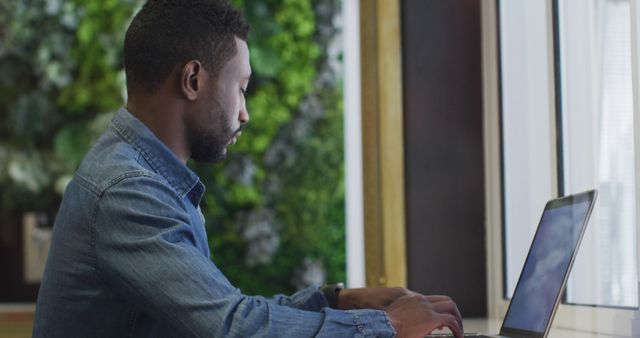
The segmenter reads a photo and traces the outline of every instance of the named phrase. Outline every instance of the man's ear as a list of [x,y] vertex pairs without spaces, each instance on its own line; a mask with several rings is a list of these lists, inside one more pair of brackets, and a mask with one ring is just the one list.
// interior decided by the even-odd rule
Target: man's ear
[[204,70],[200,62],[196,60],[191,60],[184,65],[181,72],[180,77],[180,89],[185,98],[191,101],[195,100],[198,97],[199,91],[203,84],[204,78]]

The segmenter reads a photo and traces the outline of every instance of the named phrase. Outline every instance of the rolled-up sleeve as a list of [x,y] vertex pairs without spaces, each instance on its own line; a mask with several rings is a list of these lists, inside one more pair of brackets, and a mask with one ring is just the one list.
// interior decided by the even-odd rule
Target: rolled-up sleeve
[[156,320],[168,323],[184,336],[267,337],[291,336],[300,337],[391,337],[395,333],[384,311],[370,310],[339,311],[328,308],[320,291],[309,288],[290,297],[278,296],[271,299],[243,295],[240,290],[232,286],[215,264],[198,250],[186,202],[169,186],[157,178],[144,176],[122,179],[104,191],[92,211],[98,275],[118,294]]
[[290,296],[279,294],[266,299],[268,301],[278,305],[287,306],[310,311],[320,311],[321,309],[329,306],[328,302],[323,293],[318,286],[311,286],[297,292]]

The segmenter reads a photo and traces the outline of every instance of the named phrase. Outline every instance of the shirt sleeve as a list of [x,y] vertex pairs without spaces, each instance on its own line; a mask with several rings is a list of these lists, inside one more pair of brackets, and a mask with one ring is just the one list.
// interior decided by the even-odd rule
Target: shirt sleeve
[[311,286],[297,292],[290,296],[280,294],[267,298],[266,300],[274,304],[283,306],[287,306],[309,311],[319,311],[326,307],[330,306],[326,298],[321,290],[318,286]]
[[392,337],[395,333],[384,311],[372,310],[338,311],[325,307],[317,311],[323,300],[322,294],[309,289],[291,297],[277,297],[270,299],[243,295],[237,288],[233,287],[213,262],[196,249],[194,232],[190,224],[190,218],[183,200],[165,183],[152,177],[125,178],[109,188],[102,194],[93,211],[94,236],[98,274],[114,291],[157,320],[169,323],[186,336],[265,337],[291,336],[302,337],[335,337],[339,336],[370,337]]

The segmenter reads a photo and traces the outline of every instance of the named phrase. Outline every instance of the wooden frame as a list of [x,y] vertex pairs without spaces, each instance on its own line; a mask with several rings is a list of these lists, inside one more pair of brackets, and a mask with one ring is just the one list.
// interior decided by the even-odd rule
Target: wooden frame
[[403,125],[400,5],[400,0],[365,0],[360,3],[362,97],[363,152],[365,248],[366,282],[368,286],[407,286],[406,244],[405,231]]

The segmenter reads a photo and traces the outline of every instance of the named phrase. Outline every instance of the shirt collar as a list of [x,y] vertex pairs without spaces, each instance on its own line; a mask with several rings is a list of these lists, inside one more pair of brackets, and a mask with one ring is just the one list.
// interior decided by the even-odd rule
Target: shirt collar
[[111,122],[112,128],[137,150],[145,159],[149,163],[153,170],[165,178],[183,199],[186,195],[196,207],[198,206],[204,192],[204,186],[197,175],[176,157],[174,153],[147,128],[147,126],[125,109],[121,108]]

